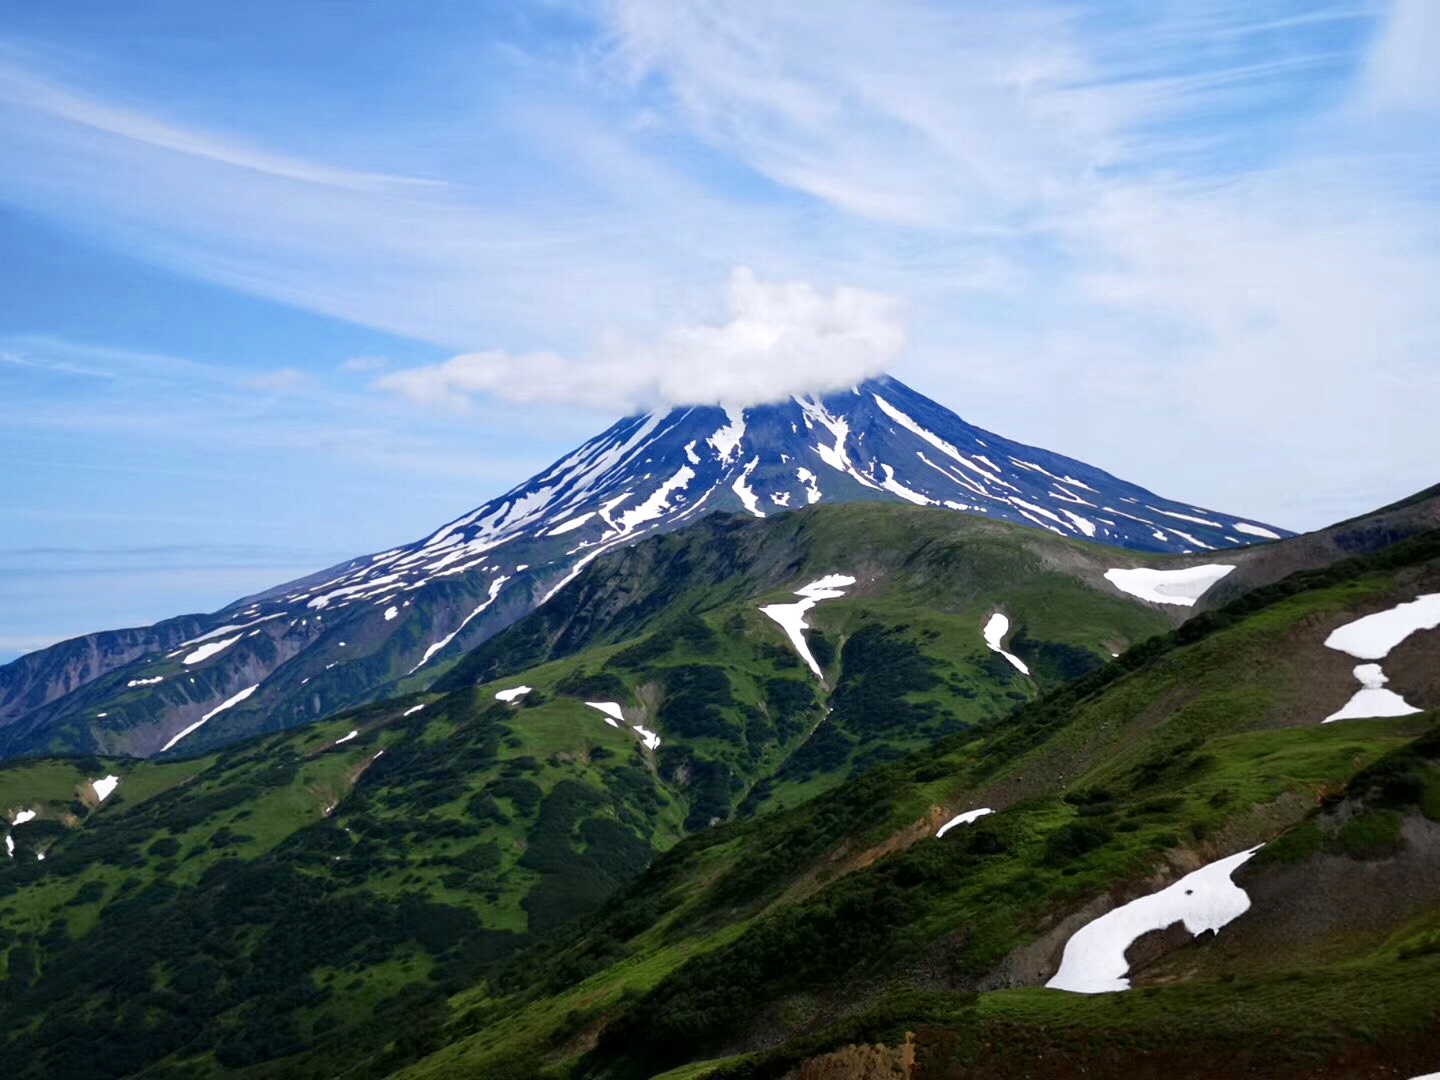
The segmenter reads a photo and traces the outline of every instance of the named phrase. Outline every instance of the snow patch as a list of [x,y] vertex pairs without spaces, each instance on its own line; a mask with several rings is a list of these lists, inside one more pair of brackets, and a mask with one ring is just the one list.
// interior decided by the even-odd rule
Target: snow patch
[[1368,615],[1339,627],[1326,638],[1325,646],[1365,660],[1382,660],[1397,646],[1414,632],[1440,627],[1440,593],[1422,595],[1412,602],[1402,603],[1388,610]]
[[532,687],[522,685],[509,689],[496,692],[494,696],[496,699],[506,703],[514,703],[528,694],[532,692]]
[[259,684],[255,684],[239,692],[202,716],[200,720],[184,728],[170,739],[161,749],[161,753],[168,751],[181,740],[202,726],[216,715],[231,708],[247,699],[259,688]]
[[509,577],[502,574],[490,583],[487,598],[467,616],[461,622],[454,631],[429,646],[421,659],[407,674],[412,674],[427,663],[433,656],[444,648],[476,617],[486,610],[494,602]]
[[673,494],[686,488],[696,475],[695,471],[688,464],[681,468],[650,495],[644,502],[621,515],[617,524],[622,532],[629,532],[642,523],[660,518],[672,506],[671,499]]
[[1122,569],[1113,568],[1106,571],[1104,577],[1119,590],[1151,602],[1184,606],[1192,606],[1211,586],[1234,570],[1234,565],[1206,564],[1174,570],[1160,570],[1144,567]]
[[846,575],[832,574],[815,581],[794,592],[803,599],[796,603],[767,605],[760,608],[761,612],[779,624],[786,633],[797,652],[817,677],[823,679],[823,673],[810,650],[804,633],[809,627],[805,620],[806,612],[822,600],[844,597],[844,588],[855,584],[856,578]]
[[1270,540],[1281,540],[1281,536],[1269,529],[1249,523],[1235,522],[1232,527],[1237,532]]
[[399,612],[399,608],[393,605],[387,608],[384,613],[384,618],[386,621],[390,621],[397,617]]
[[758,465],[760,460],[758,456],[746,465],[740,476],[734,481],[732,488],[739,497],[748,512],[754,516],[761,518],[767,516],[759,507],[759,500],[756,494],[748,485],[748,479]]
[[881,482],[881,486],[886,490],[909,502],[919,505],[932,505],[934,500],[906,486],[895,478],[895,470],[889,464],[881,463],[881,468],[884,474],[884,478]]
[[289,612],[280,612],[241,624],[233,624],[222,626],[182,642],[179,648],[167,655],[172,657],[177,655],[187,647],[211,640],[217,637],[222,637],[233,631],[247,630],[261,623],[286,616]]
[[1062,507],[1061,512],[1087,537],[1094,537],[1096,533],[1096,526],[1090,521],[1082,516]]
[[989,649],[1001,655],[1023,674],[1030,675],[1028,667],[1021,659],[1002,648],[1002,643],[1009,630],[1009,619],[1004,614],[997,612],[990,617],[983,630],[984,641]]
[[413,715],[417,713],[425,708],[425,703],[420,703],[407,709],[402,713],[402,717]]
[[187,666],[200,663],[220,653],[240,640],[243,635],[238,634],[231,637],[205,643],[184,656],[180,663]]
[[1384,688],[1388,680],[1380,664],[1360,664],[1352,670],[1362,687],[1342,709],[1325,718],[1323,724],[1348,719],[1390,718],[1411,715],[1423,711],[1410,705],[1399,694]]
[[132,688],[142,686],[155,685],[164,681],[165,677],[163,675],[149,678],[132,679],[127,682],[127,688]]
[[587,706],[599,711],[612,721],[612,727],[617,725],[613,721],[623,722],[624,718],[621,706],[615,702],[584,702]]
[[815,473],[804,467],[798,467],[795,475],[806,488],[806,498],[809,505],[821,501],[822,495],[818,485],[818,478]]
[[1222,929],[1252,906],[1248,894],[1231,880],[1231,875],[1259,850],[1258,846],[1217,861],[1183,877],[1165,889],[1116,908],[1085,925],[1067,941],[1059,970],[1045,985],[1050,988],[1090,994],[1130,990],[1126,951],[1140,936],[1182,922],[1191,935]]
[[957,815],[940,827],[936,834],[936,838],[941,838],[954,827],[972,823],[982,817],[994,813],[992,808],[980,808]]
[[345,735],[335,740],[333,745],[339,746],[354,739],[359,735],[358,729],[353,729]]
[[596,511],[591,511],[565,521],[550,530],[545,534],[551,537],[563,535],[581,527],[588,521],[595,516]]
[[1172,518],[1219,529],[1225,528],[1222,523],[1195,516],[1169,511],[1147,504],[1148,509]]
[[[1361,659],[1380,661],[1413,633],[1440,625],[1440,594],[1425,594],[1386,610],[1362,617],[1339,627],[1326,638],[1325,646]],[[1385,688],[1388,679],[1379,663],[1365,663],[1354,667],[1353,673],[1362,686],[1341,709],[1325,718],[1324,723],[1348,719],[1387,718],[1411,715],[1423,711],[1412,706],[1399,695]]]
[[743,410],[738,410],[727,407],[726,414],[729,422],[714,433],[707,441],[714,449],[722,462],[728,462],[738,449],[745,433],[745,422]]
[[91,781],[91,785],[96,796],[97,802],[102,802],[112,794],[118,785],[120,778],[115,775],[108,775],[101,779]]
[[18,825],[23,824],[35,819],[38,815],[38,812],[34,810],[22,810],[17,812],[11,823],[13,825]]

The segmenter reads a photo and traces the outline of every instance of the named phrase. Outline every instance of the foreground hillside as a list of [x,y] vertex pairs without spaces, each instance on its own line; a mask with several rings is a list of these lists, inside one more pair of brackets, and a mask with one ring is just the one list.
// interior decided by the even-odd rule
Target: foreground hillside
[[[1,1021],[15,1075],[498,1076],[780,1075],[799,1062],[854,1042],[920,1056],[934,1077],[978,1065],[988,1075],[1047,1075],[1045,1062],[1100,1045],[1117,1068],[1186,1070],[1199,1058],[1167,1059],[1177,1026],[1206,1011],[1235,1074],[1328,1061],[1404,1030],[1421,1053],[1436,999],[1435,787],[1428,713],[1322,724],[1361,691],[1353,657],[1324,644],[1337,626],[1440,590],[1440,538],[1429,536],[1269,587],[1168,632],[1189,608],[1141,602],[1105,575],[1146,561],[1036,532],[924,510],[870,506],[743,524],[722,517],[595,564],[575,584],[575,601],[551,604],[448,671],[445,686],[187,760],[67,759],[14,762],[0,770],[15,857],[0,864]],[[1151,936],[1134,979],[1147,990],[1095,999],[1043,988],[1072,933],[1110,907],[1263,842],[1237,874],[1255,905],[1211,946]],[[1418,709],[1440,704],[1434,632],[1418,631],[1386,653],[1388,689]],[[815,583],[810,632],[793,641],[770,609]],[[1358,1016],[1347,997],[1397,983]],[[1259,1057],[1233,1058],[1249,1035]]]
[[[998,522],[970,521],[930,509],[875,506],[817,509],[761,523],[722,517],[593,565],[568,594],[452,669],[445,692],[405,696],[299,730],[176,761],[105,758],[20,761],[0,767],[0,793],[15,854],[0,865],[0,926],[7,948],[5,997],[24,1020],[9,1026],[49,1069],[119,1075],[197,1047],[202,1061],[230,1068],[290,1052],[330,1030],[350,1030],[377,1010],[411,1012],[443,991],[466,987],[495,961],[595,907],[684,835],[795,803],[944,736],[987,723],[1172,624],[1180,607],[1147,604],[1104,579],[1118,553]],[[847,581],[805,614],[813,629],[797,644],[764,608],[799,603],[795,590],[843,571]],[[140,1019],[115,1011],[139,993],[148,1004]],[[49,1038],[73,1024],[90,1032],[84,1043]],[[114,778],[102,801],[90,783]]]
[[[1339,626],[1440,591],[1440,534],[1289,580],[1206,615],[1003,720],[942,741],[792,811],[686,840],[568,941],[528,956],[454,1001],[434,1052],[404,1075],[581,1076],[780,1076],[806,1060],[858,1043],[916,1055],[919,1076],[1174,1075],[1414,1075],[1440,1061],[1440,714],[1323,723],[1357,692],[1352,657],[1324,643]],[[1043,986],[1059,972],[1067,941],[1094,918],[1192,872],[1259,847],[1232,872],[1247,907],[1217,937],[1147,933],[1120,960],[1137,989],[1093,997]],[[1383,665],[1391,687],[1415,707],[1440,705],[1437,631],[1419,629],[1390,650]],[[934,835],[951,818],[984,808],[993,812]]]

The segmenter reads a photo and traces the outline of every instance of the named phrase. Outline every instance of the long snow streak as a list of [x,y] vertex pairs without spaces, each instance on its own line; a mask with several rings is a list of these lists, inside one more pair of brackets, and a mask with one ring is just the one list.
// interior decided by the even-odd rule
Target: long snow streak
[[427,663],[433,656],[443,649],[475,618],[491,606],[506,582],[511,579],[507,576],[502,574],[491,582],[486,600],[477,607],[449,634],[429,646],[419,662],[411,668],[409,674],[412,674]]
[[805,636],[805,631],[809,628],[805,618],[806,613],[822,600],[838,598],[844,596],[844,588],[855,584],[856,579],[848,575],[832,574],[817,580],[797,590],[795,594],[803,599],[794,603],[762,606],[759,610],[782,627],[797,652],[817,677],[823,680],[823,672],[812,654]]
[[162,753],[168,751],[180,741],[198,729],[215,716],[239,704],[248,698],[259,688],[259,684],[255,684],[239,692],[202,716],[201,719],[183,729],[171,738],[161,749]]

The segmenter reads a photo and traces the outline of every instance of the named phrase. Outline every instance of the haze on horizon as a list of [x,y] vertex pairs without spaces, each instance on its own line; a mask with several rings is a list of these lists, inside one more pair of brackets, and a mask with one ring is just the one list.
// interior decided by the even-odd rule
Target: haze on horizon
[[1163,493],[1294,528],[1320,527],[1432,484],[1440,393],[1440,6],[1425,0],[1237,0],[799,3],[561,0],[522,5],[236,5],[73,3],[10,8],[0,29],[0,235],[0,448],[7,465],[0,501],[0,662],[64,636],[203,609],[353,555],[401,542],[513,485],[628,410],[692,401],[735,403],[840,385],[886,369],[983,427],[1090,462]]

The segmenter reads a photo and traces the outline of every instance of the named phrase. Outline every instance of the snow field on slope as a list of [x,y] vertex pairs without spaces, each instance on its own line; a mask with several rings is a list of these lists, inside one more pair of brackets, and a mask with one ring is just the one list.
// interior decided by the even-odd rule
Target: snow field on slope
[[781,626],[797,652],[816,676],[823,680],[823,672],[812,654],[804,634],[809,627],[805,619],[806,613],[822,600],[841,598],[845,595],[844,589],[855,584],[857,579],[849,575],[832,574],[821,578],[795,591],[802,599],[796,603],[767,605],[759,608],[761,612]]
[[1363,660],[1383,660],[1396,647],[1414,632],[1440,627],[1440,594],[1425,594],[1412,601],[1399,604],[1389,609],[1359,618],[1336,629],[1325,639],[1326,646]]
[[240,640],[243,635],[238,634],[233,636],[216,641],[205,643],[187,654],[182,658],[181,663],[188,666],[200,663],[222,652]]
[[988,620],[983,630],[984,639],[988,648],[1002,656],[1018,670],[1027,677],[1030,673],[1027,665],[1021,659],[1002,648],[1002,643],[1009,630],[1009,619],[1003,613],[995,612]]
[[520,699],[532,692],[533,688],[525,685],[495,692],[494,697],[498,700],[508,704],[517,702]]
[[1191,935],[1220,930],[1251,907],[1249,895],[1231,880],[1231,875],[1260,849],[1260,845],[1212,863],[1185,876],[1164,889],[1122,905],[1086,924],[1067,941],[1059,970],[1046,984],[1048,988],[1091,994],[1129,990],[1127,949],[1143,935],[1182,922]]
[[1127,568],[1113,568],[1106,571],[1104,577],[1119,590],[1153,603],[1192,606],[1213,585],[1234,570],[1234,566],[1222,564],[1207,564],[1175,570],[1161,570],[1147,567]]
[[[1440,626],[1440,594],[1425,594],[1410,602],[1403,602],[1389,609],[1359,618],[1336,628],[1326,639],[1325,646],[1361,659],[1381,661],[1412,634]],[[1388,680],[1380,663],[1362,663],[1352,670],[1361,687],[1341,709],[1325,718],[1324,723],[1350,719],[1390,718],[1411,715],[1423,711],[1407,703],[1402,696],[1384,687]]]
[[91,781],[91,785],[98,802],[102,802],[112,794],[118,785],[120,778],[112,774],[100,779]]

